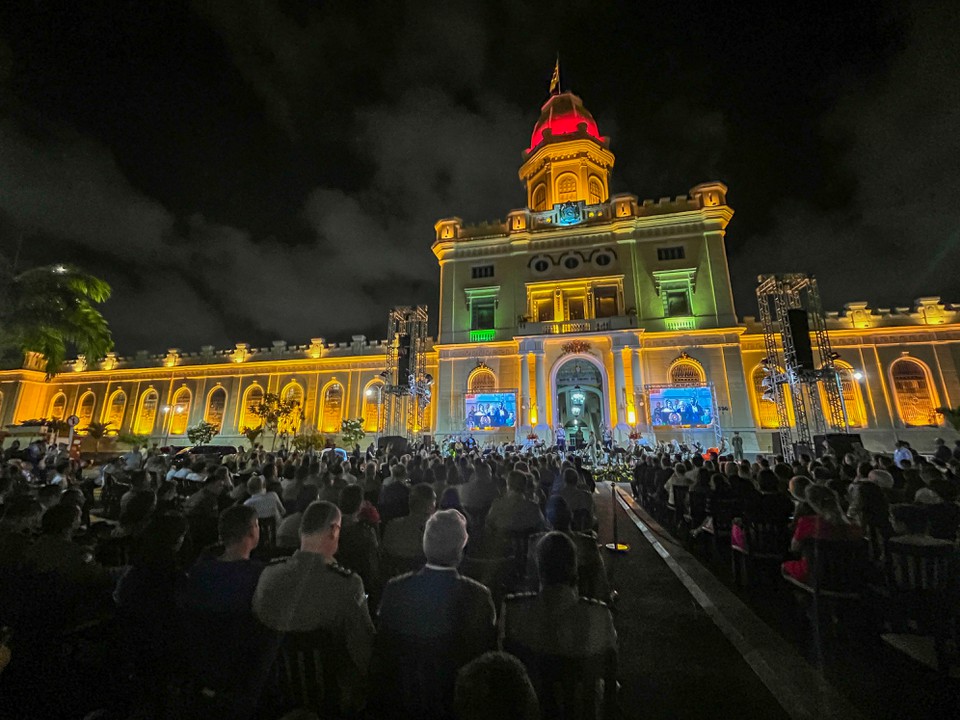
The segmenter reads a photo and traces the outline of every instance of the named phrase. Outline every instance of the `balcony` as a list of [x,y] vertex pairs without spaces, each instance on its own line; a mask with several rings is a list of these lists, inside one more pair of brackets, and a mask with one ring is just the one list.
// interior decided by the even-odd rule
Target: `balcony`
[[470,330],[469,337],[471,343],[490,342],[494,340],[496,336],[496,329],[480,329],[476,330]]
[[554,335],[604,332],[627,329],[636,327],[636,318],[632,316],[615,316],[611,317],[575,320],[532,322],[520,322],[518,328],[518,335]]

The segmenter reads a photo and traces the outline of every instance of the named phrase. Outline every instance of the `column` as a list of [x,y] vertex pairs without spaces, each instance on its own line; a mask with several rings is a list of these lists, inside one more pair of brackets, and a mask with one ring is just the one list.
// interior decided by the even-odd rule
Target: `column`
[[535,353],[536,395],[537,423],[534,431],[542,436],[549,432],[547,413],[547,405],[546,401],[547,393],[546,380],[545,357],[543,351]]
[[530,424],[530,388],[528,358],[528,354],[521,351],[520,358],[520,401],[524,412],[518,431],[525,435],[526,429]]
[[623,356],[624,348],[613,347],[614,374],[615,398],[615,406],[617,410],[617,423],[614,429],[616,433],[621,441],[629,434],[629,428],[626,423],[626,397],[625,376]]

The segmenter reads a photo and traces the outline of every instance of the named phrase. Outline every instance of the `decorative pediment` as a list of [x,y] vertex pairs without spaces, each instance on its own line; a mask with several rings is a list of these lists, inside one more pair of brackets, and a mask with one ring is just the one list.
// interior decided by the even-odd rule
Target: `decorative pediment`
[[692,292],[696,290],[696,286],[697,268],[690,269],[657,270],[652,272],[656,294],[660,295],[662,288],[672,286],[689,286]]

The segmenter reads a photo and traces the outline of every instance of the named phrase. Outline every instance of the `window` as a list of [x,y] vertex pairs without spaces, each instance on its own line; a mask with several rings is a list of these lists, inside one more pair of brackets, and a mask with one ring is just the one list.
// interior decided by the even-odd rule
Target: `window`
[[383,384],[379,382],[373,382],[364,390],[363,408],[362,417],[364,421],[364,430],[367,432],[379,432],[382,414],[381,404],[383,399]]
[[582,320],[586,318],[585,297],[581,296],[575,296],[566,298],[566,320]]
[[489,297],[479,297],[471,299],[471,330],[486,330],[495,328],[495,298]]
[[657,248],[657,255],[658,261],[680,260],[685,258],[685,250],[683,246],[676,246],[672,247]]
[[690,315],[690,305],[689,290],[684,288],[677,288],[673,289],[668,289],[663,291],[665,316],[669,317],[686,316]]
[[67,399],[65,393],[60,392],[55,395],[50,404],[48,415],[49,419],[58,420],[64,420],[66,413],[66,407]]
[[89,391],[83,395],[78,403],[76,413],[79,419],[76,427],[79,431],[87,428],[92,420],[96,402],[95,394]]
[[564,267],[568,270],[573,270],[580,266],[580,259],[574,256],[568,256],[562,261]]
[[490,264],[490,265],[475,266],[471,268],[471,275],[472,279],[490,278],[494,276],[494,265]]
[[122,390],[117,390],[111,397],[108,407],[108,413],[105,422],[109,425],[108,430],[112,433],[119,433],[122,428],[127,398],[125,394]]
[[496,391],[496,377],[490,368],[477,368],[471,374],[468,381],[469,392],[474,394],[479,393]]
[[553,321],[555,313],[553,296],[551,295],[547,297],[540,297],[535,300],[536,317],[536,321],[540,322],[549,321]]
[[602,267],[609,266],[613,259],[612,255],[608,252],[601,252],[594,257],[594,262],[597,266]]
[[684,361],[682,360],[673,364],[670,370],[670,382],[675,384],[686,385],[696,385],[705,383],[705,375],[701,366],[693,361],[688,360]]
[[616,286],[601,286],[595,288],[594,295],[594,301],[595,317],[600,318],[611,317],[619,315],[618,290]]
[[537,211],[542,211],[546,209],[546,186],[542,184],[536,187],[533,193],[532,210]]
[[246,429],[257,429],[261,427],[263,420],[257,413],[258,406],[262,403],[264,396],[264,391],[259,385],[253,384],[246,392],[243,398],[239,428],[241,432]]
[[342,422],[343,388],[339,383],[333,382],[326,390],[323,397],[323,404],[321,428],[323,432],[335,433],[340,431]]
[[217,387],[212,390],[208,396],[206,409],[204,417],[205,422],[215,426],[219,429],[222,427],[225,411],[227,397],[226,390],[222,387]]
[[[852,368],[837,364],[837,370],[839,374],[841,392],[847,416],[848,426],[855,428],[863,427],[865,423],[865,414],[859,385],[853,374]],[[825,417],[830,418],[829,410],[825,408]]]
[[928,369],[921,363],[913,359],[901,358],[894,363],[891,369],[893,389],[901,419],[905,425],[918,427],[939,425],[935,409],[936,405],[929,379]]
[[135,425],[135,434],[150,435],[153,431],[158,409],[159,401],[158,393],[154,389],[149,389],[142,396],[140,402],[140,406]]
[[[764,369],[763,365],[758,365],[754,370],[751,378],[757,405],[757,420],[759,427],[763,428],[772,429],[779,427],[779,421],[776,402],[771,400],[765,400],[763,397],[765,389],[763,386],[763,381],[767,374]],[[785,387],[784,391],[789,391]]]
[[577,180],[575,176],[571,174],[567,174],[560,177],[557,184],[557,198],[559,203],[568,202],[577,200]]
[[278,428],[278,433],[283,434],[296,434],[299,430],[302,422],[304,393],[302,387],[296,382],[290,382],[283,390],[281,394],[282,400],[293,405],[296,409],[292,416],[283,422]]
[[550,267],[550,264],[548,260],[543,258],[535,260],[532,266],[535,272],[540,273],[544,273],[548,271]]
[[603,200],[603,188],[601,182],[595,177],[591,177],[589,181],[589,204],[593,205],[600,204]]
[[181,435],[185,433],[188,427],[192,396],[191,392],[187,388],[181,387],[174,395],[172,411],[172,417],[170,421],[170,433],[176,435]]

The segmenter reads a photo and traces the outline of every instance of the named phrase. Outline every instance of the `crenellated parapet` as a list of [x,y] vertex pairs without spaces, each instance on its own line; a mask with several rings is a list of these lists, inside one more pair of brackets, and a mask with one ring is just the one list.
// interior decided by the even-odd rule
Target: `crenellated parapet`
[[[960,305],[942,303],[940,296],[918,297],[912,306],[885,308],[881,307],[871,308],[866,300],[846,303],[843,311],[825,311],[825,318],[828,331],[870,330],[877,328],[932,326],[950,325],[960,323]],[[748,316],[742,319],[748,334],[762,333],[762,326],[754,316]]]

